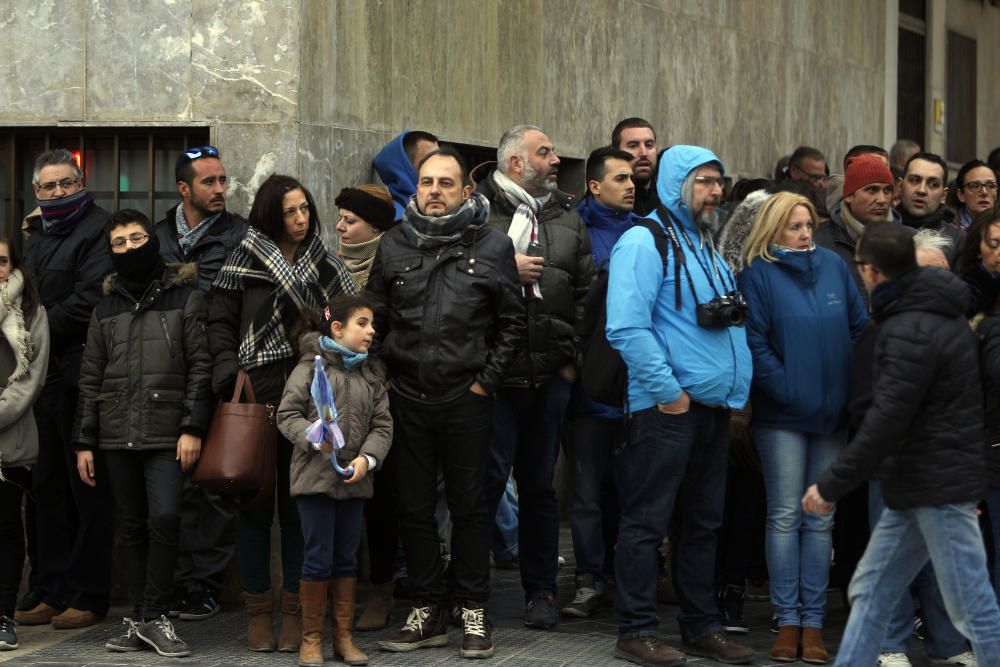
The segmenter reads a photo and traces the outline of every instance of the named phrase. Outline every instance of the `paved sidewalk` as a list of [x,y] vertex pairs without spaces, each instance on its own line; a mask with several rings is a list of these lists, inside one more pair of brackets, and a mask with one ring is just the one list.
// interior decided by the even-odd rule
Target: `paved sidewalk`
[[[494,570],[491,613],[495,628],[496,655],[489,660],[469,661],[457,656],[462,637],[456,628],[451,629],[449,646],[403,654],[382,653],[375,646],[378,639],[393,632],[404,619],[408,609],[404,600],[398,603],[390,627],[381,632],[356,634],[357,643],[369,656],[371,665],[399,666],[436,665],[500,665],[534,667],[624,667],[627,663],[614,659],[615,626],[611,606],[603,607],[592,619],[564,621],[552,631],[531,630],[522,626],[523,598],[517,571]],[[226,609],[211,620],[196,622],[176,621],[177,632],[192,648],[192,656],[185,659],[162,659],[151,651],[131,654],[113,654],[104,650],[104,642],[120,631],[121,616],[110,617],[97,627],[82,631],[54,631],[49,628],[19,628],[20,650],[0,654],[2,666],[48,667],[87,666],[100,667],[150,665],[168,667],[172,665],[223,667],[271,665],[292,667],[297,664],[297,653],[252,653],[245,650],[246,630],[244,615],[235,602],[231,601]],[[767,656],[774,637],[768,630],[771,612],[769,603],[747,601],[746,613],[752,632],[736,640],[752,645],[759,653],[754,665],[776,665]],[[831,594],[828,621],[829,647],[833,652],[847,616],[839,594]],[[568,532],[563,530],[562,551],[569,564],[561,570],[559,580],[560,600],[565,601],[573,595],[572,554]],[[661,637],[676,647],[680,645],[676,621],[677,607],[660,606]],[[919,654],[922,643],[912,639],[914,667],[927,664]],[[328,635],[325,653],[329,665],[343,664],[333,661]],[[717,665],[714,661],[692,658],[690,663],[700,665]]]

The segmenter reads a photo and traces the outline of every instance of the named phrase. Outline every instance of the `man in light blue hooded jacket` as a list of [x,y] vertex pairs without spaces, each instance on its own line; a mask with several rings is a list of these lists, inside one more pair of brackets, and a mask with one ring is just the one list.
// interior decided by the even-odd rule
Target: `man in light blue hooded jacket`
[[[674,146],[665,153],[658,166],[657,193],[663,205],[650,215],[668,233],[666,270],[650,230],[637,225],[624,233],[611,252],[607,306],[607,338],[628,365],[629,432],[627,442],[613,462],[621,508],[621,523],[616,557],[618,641],[616,656],[639,664],[660,665],[679,664],[679,653],[656,638],[657,624],[656,606],[657,548],[669,530],[675,501],[679,498],[682,510],[675,577],[681,612],[678,618],[685,652],[733,664],[752,662],[753,651],[728,640],[723,633],[713,591],[717,532],[723,521],[730,409],[745,406],[753,369],[744,329],[721,322],[699,322],[697,307],[735,291],[735,280],[725,260],[716,252],[711,239],[718,225],[717,210],[722,198],[723,164],[713,152],[696,146]],[[684,262],[678,267],[674,262],[683,253]]]

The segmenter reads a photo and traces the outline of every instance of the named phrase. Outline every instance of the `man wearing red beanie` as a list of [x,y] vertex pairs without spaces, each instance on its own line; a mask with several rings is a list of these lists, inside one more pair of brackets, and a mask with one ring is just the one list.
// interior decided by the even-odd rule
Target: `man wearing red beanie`
[[865,225],[872,222],[886,221],[900,223],[899,215],[892,206],[893,198],[893,176],[886,162],[877,154],[865,154],[847,159],[843,187],[843,200],[830,211],[831,219],[818,228],[814,238],[816,244],[834,251],[850,266],[852,275],[867,303],[868,298],[860,276],[852,262],[856,245],[864,230]]

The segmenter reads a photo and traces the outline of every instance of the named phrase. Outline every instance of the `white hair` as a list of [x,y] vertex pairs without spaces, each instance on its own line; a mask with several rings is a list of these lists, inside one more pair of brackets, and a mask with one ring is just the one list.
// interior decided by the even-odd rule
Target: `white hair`
[[510,161],[510,157],[516,155],[521,156],[523,149],[523,142],[526,132],[533,130],[543,132],[540,128],[536,126],[525,124],[517,125],[507,130],[502,136],[498,145],[497,154],[498,168],[501,173],[505,175],[509,175]]
[[951,249],[953,244],[952,240],[940,232],[932,229],[922,229],[915,234],[913,239],[916,252],[934,250],[938,250],[944,253]]

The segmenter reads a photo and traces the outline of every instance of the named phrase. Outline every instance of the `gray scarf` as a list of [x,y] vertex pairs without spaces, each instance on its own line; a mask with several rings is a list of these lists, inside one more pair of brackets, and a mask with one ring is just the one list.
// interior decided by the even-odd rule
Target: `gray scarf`
[[188,228],[183,203],[177,206],[175,218],[177,233],[178,243],[185,256],[203,236],[211,226],[221,216],[222,211],[204,219],[192,229]]
[[451,213],[443,216],[426,216],[419,211],[415,195],[410,198],[403,217],[403,233],[419,248],[435,248],[450,244],[459,240],[467,228],[477,229],[485,225],[489,216],[490,206],[488,200],[480,193],[473,193],[462,205]]

